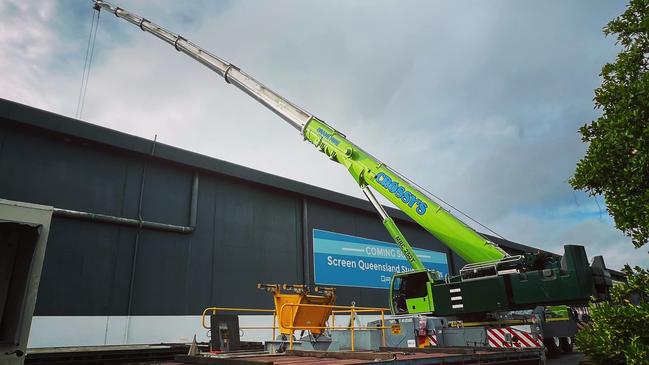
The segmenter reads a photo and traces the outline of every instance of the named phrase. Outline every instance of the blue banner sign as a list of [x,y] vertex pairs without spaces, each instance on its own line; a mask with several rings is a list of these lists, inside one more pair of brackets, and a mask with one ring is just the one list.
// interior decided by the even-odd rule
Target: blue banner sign
[[[386,242],[316,229],[313,229],[314,278],[315,284],[388,289],[393,274],[412,270],[403,254],[395,243]],[[440,273],[442,277],[448,274],[447,257],[446,253],[414,248],[415,253],[426,267]]]

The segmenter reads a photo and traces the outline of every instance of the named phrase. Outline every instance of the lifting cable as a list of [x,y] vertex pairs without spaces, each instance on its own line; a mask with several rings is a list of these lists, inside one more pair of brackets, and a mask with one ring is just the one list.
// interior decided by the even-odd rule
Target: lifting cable
[[[413,185],[417,188],[421,190],[425,193],[429,195],[429,198],[445,205],[459,213],[463,216],[487,230],[499,238],[506,240],[503,236],[499,234],[484,224],[480,222],[458,208],[447,202],[437,195],[434,194],[398,172],[392,168],[391,168],[394,173],[409,183]],[[470,227],[468,224],[464,223],[465,224]]]
[[75,119],[80,119],[82,115],[84,106],[87,89],[90,70],[94,53],[96,36],[99,25],[99,21],[100,11],[96,9],[92,9],[92,18],[85,56],[84,64],[77,106],[75,114]]

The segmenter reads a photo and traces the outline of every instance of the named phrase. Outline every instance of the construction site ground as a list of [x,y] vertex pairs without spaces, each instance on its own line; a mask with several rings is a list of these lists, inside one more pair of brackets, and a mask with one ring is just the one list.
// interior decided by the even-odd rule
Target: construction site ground
[[[103,346],[38,349],[29,350],[25,364],[193,364],[237,365],[306,364],[423,364],[541,364],[539,352],[535,350],[511,351],[488,349],[445,348],[417,349],[383,348],[379,351],[369,352],[341,352],[289,351],[285,354],[272,355],[262,351],[245,351],[241,353],[231,353],[226,356],[210,357],[187,356],[188,346],[180,344],[153,345]],[[576,360],[572,362],[550,362],[550,364],[577,364]]]

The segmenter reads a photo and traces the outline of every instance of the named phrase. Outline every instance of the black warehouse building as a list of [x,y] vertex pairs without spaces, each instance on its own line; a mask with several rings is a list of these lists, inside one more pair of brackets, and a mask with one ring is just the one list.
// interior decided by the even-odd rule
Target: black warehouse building
[[[0,99],[0,198],[56,207],[52,220],[30,342],[31,346],[131,342],[148,341],[145,332],[153,330],[146,318],[163,318],[170,327],[197,325],[196,318],[205,307],[272,307],[271,296],[255,288],[257,283],[290,283],[314,285],[313,250],[313,229],[321,230],[388,242],[392,241],[368,202],[355,198],[58,115],[9,101]],[[397,209],[387,209],[405,235],[416,247],[445,254],[449,274],[455,274],[465,262]],[[387,290],[339,286],[337,303],[381,307],[387,306]],[[490,237],[512,254],[536,249]],[[56,339],[44,332],[58,327]]]

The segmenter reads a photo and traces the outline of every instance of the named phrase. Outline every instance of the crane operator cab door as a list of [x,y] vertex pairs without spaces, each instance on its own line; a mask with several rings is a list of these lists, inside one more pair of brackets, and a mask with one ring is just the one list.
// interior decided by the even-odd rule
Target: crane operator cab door
[[390,288],[390,303],[392,314],[396,315],[405,314],[430,313],[434,311],[434,305],[432,293],[432,286],[434,282],[435,273],[428,270],[422,270],[418,271],[412,271],[404,273],[397,273],[392,278]]

